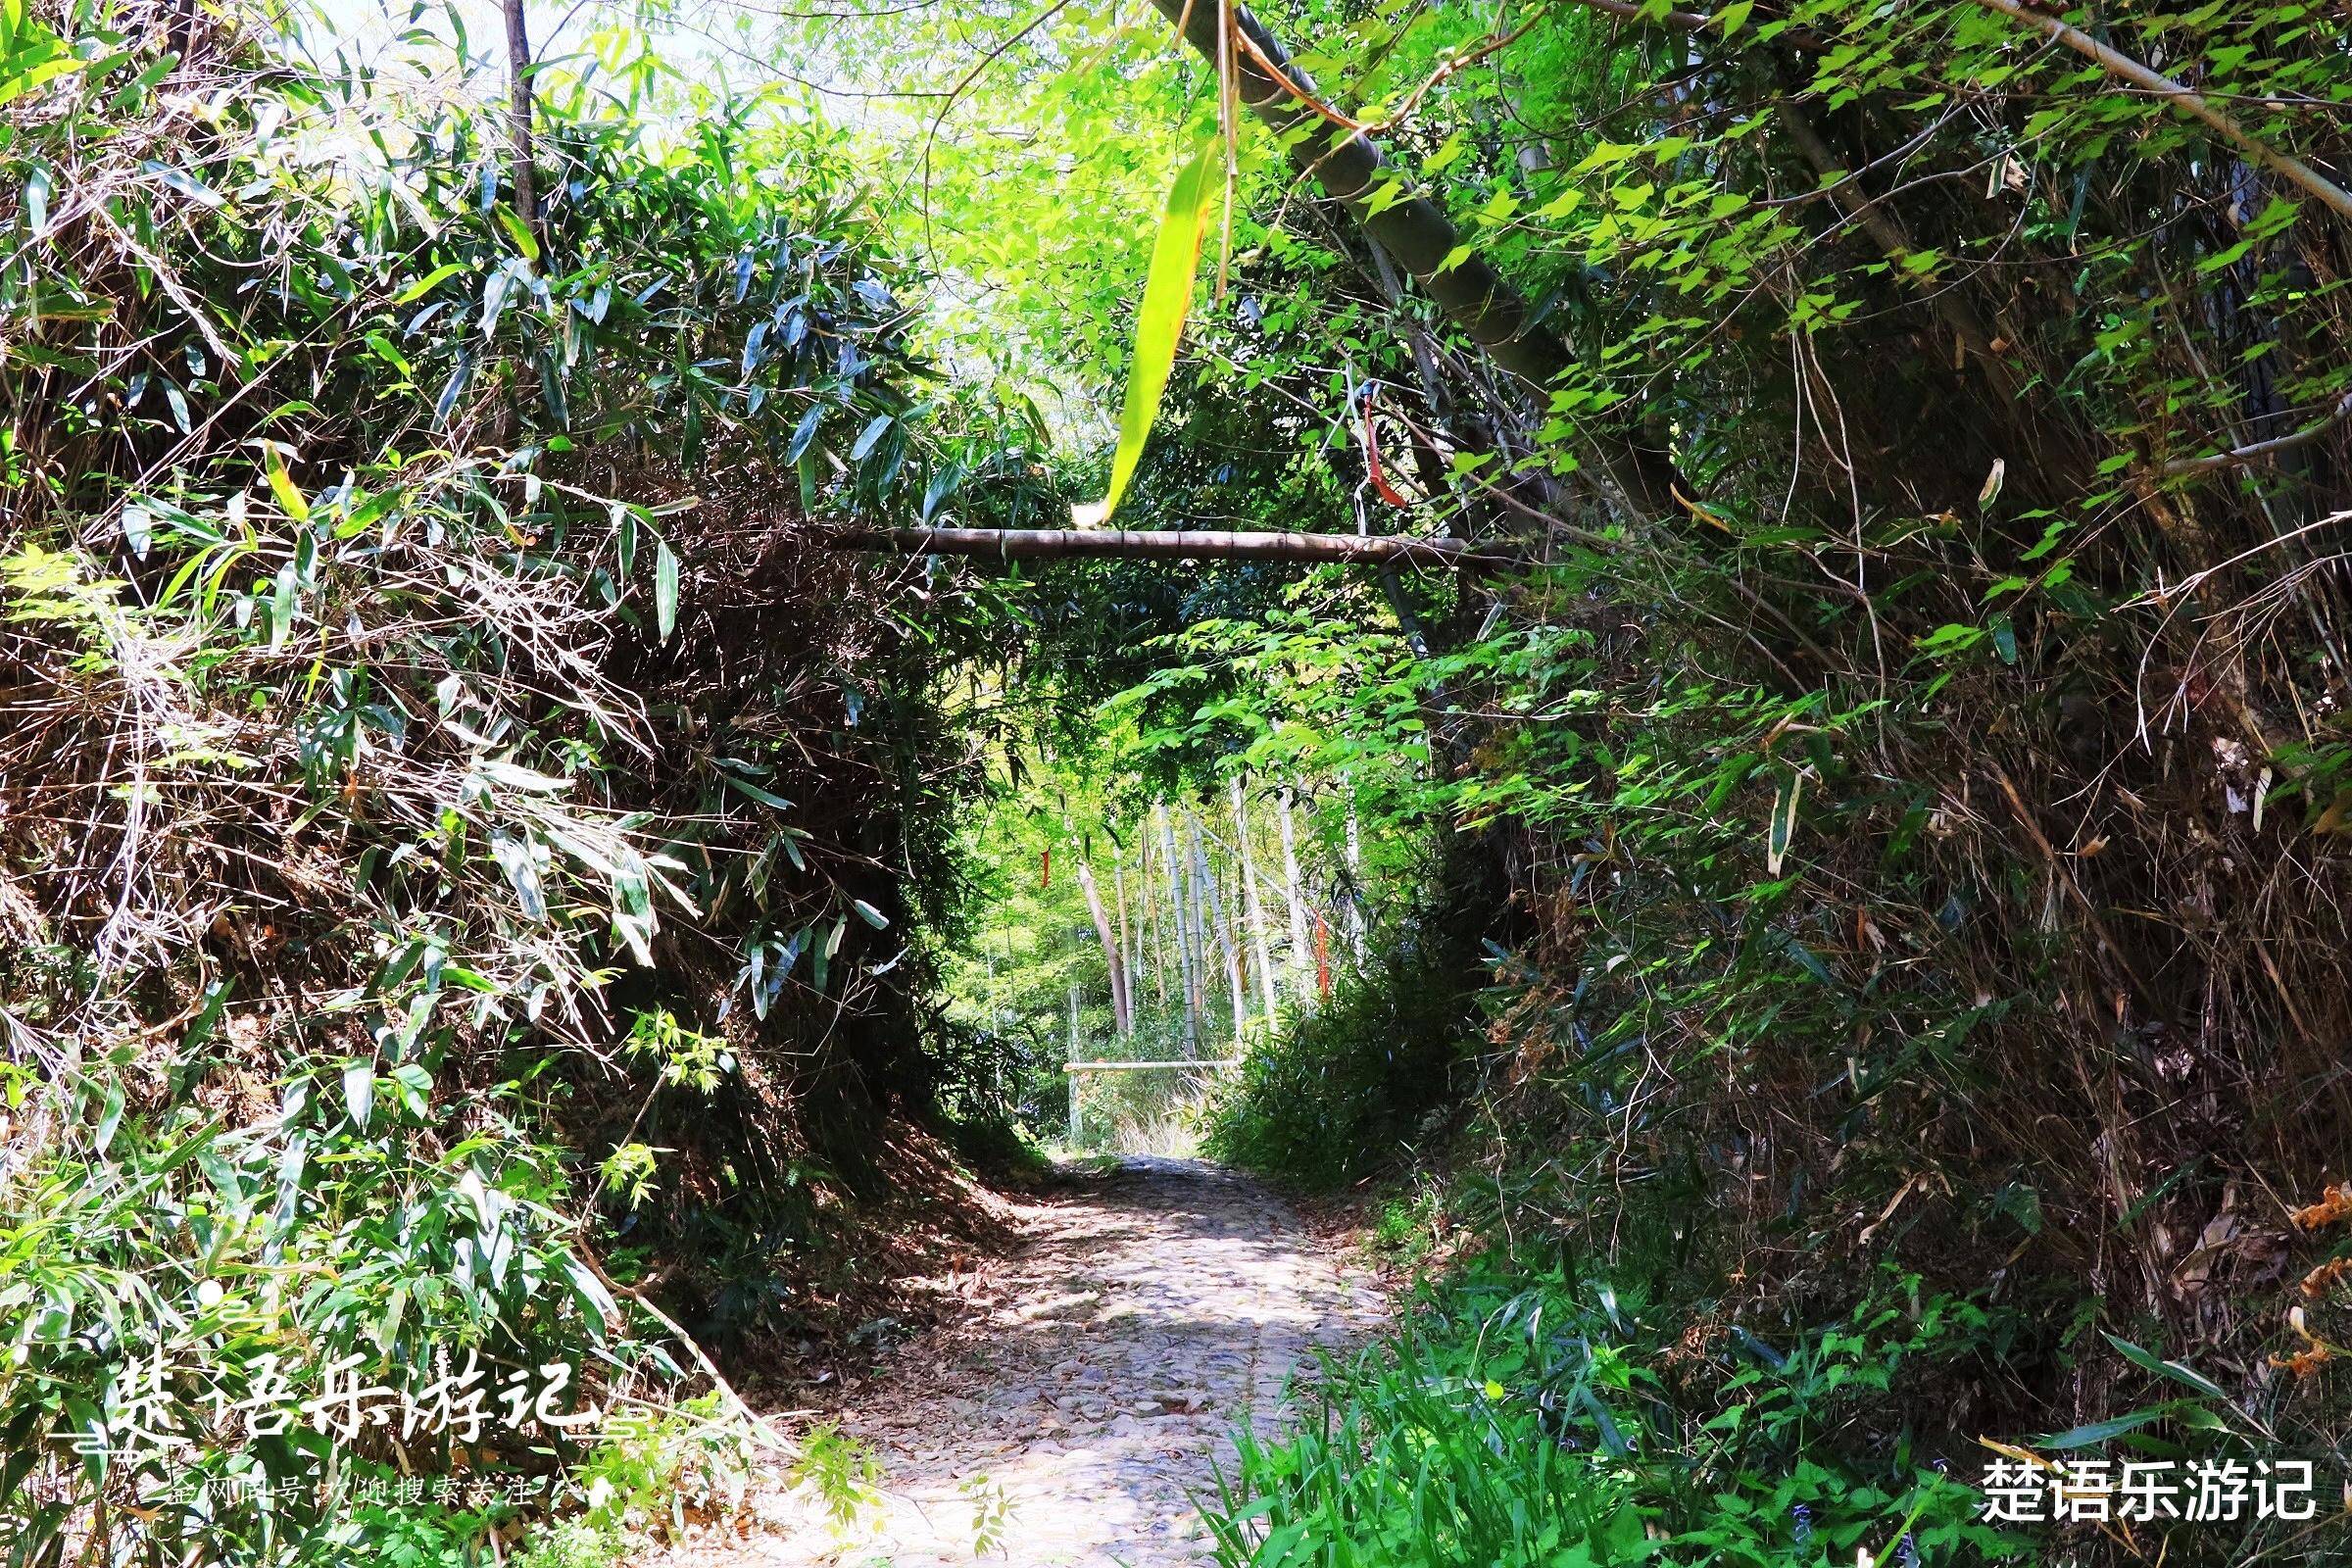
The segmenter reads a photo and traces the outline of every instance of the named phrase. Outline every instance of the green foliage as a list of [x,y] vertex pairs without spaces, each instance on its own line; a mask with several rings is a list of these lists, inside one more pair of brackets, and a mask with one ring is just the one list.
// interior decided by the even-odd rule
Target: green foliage
[[1396,956],[1364,972],[1348,972],[1317,1012],[1293,1016],[1287,1029],[1252,1048],[1236,1082],[1216,1102],[1202,1147],[1213,1157],[1315,1190],[1336,1190],[1370,1172],[1407,1162],[1457,1101],[1453,1075],[1463,1061],[1475,1011],[1458,970],[1430,956]]
[[1507,1568],[1598,1568],[1646,1562],[1808,1567],[1896,1559],[1905,1535],[1924,1561],[2037,1561],[2028,1544],[1978,1523],[1979,1494],[1943,1470],[1909,1407],[1920,1374],[1981,1346],[1989,1321],[1980,1308],[1946,1298],[1864,1304],[1848,1321],[1807,1336],[1787,1356],[1765,1348],[1741,1360],[1727,1338],[1694,1354],[1670,1309],[1646,1310],[1598,1282],[1524,1276],[1486,1265],[1425,1295],[1395,1337],[1298,1392],[1289,1424],[1272,1440],[1241,1432],[1237,1462],[1208,1517],[1221,1563],[1253,1567],[1495,1564]]
[[578,1522],[613,1543],[645,1533],[682,1531],[690,1512],[700,1517],[724,1517],[740,1509],[753,1476],[757,1452],[717,1393],[697,1397],[612,1434],[581,1461],[572,1480],[585,1503]]
[[[191,1102],[131,1113],[122,1087],[127,1052],[47,1107],[61,1121],[34,1164],[12,1177],[11,1220],[0,1232],[0,1341],[10,1348],[11,1373],[0,1381],[0,1421],[13,1461],[0,1476],[0,1504],[27,1563],[48,1562],[75,1524],[78,1502],[98,1495],[135,1498],[140,1524],[122,1538],[150,1560],[265,1560],[333,1547],[353,1480],[351,1446],[386,1443],[375,1422],[338,1403],[336,1389],[372,1388],[429,1409],[436,1380],[478,1355],[490,1444],[516,1456],[563,1434],[502,1419],[503,1388],[520,1374],[534,1403],[550,1367],[566,1368],[547,1414],[571,1415],[591,1366],[627,1366],[640,1352],[613,1300],[575,1250],[559,1150],[529,1137],[515,1118],[516,1083],[468,1096],[473,1134],[442,1141],[408,1110],[370,1106],[363,1122],[332,1069],[289,1081],[273,1121],[235,1129]],[[411,1462],[436,1468],[462,1435],[452,1429],[400,1437]],[[425,1563],[440,1524],[422,1520],[393,1533]]]
[[[346,1560],[356,1547],[386,1568],[484,1568],[501,1560],[489,1538],[497,1522],[490,1512],[418,1505],[393,1507],[368,1501],[350,1510],[301,1561],[322,1567]],[[535,1545],[512,1559],[541,1568],[607,1568],[614,1560],[608,1546],[596,1551],[576,1549],[564,1543],[573,1533],[569,1527],[558,1532],[549,1546]]]
[[557,1525],[533,1539],[527,1547],[510,1559],[518,1568],[609,1568],[619,1559],[613,1540],[582,1521],[571,1520]]
[[[353,1503],[353,1477],[500,1461],[558,1468],[582,1457],[566,1438],[497,1423],[478,1441],[302,1412],[334,1376],[419,1395],[451,1358],[482,1355],[493,1414],[508,1375],[561,1364],[571,1381],[555,1404],[663,1394],[680,1373],[603,1288],[598,1188],[640,1245],[695,1237],[770,1307],[792,1246],[813,1245],[812,1143],[851,1149],[925,1085],[911,1003],[929,976],[912,926],[955,912],[947,821],[968,779],[911,765],[942,724],[934,672],[833,557],[775,548],[777,516],[911,516],[941,505],[998,447],[986,404],[936,407],[907,338],[916,280],[889,252],[834,127],[729,101],[682,133],[644,90],[661,68],[606,36],[594,71],[538,71],[538,211],[518,215],[506,108],[393,83],[473,66],[423,18],[391,45],[391,75],[216,13],[101,3],[8,21],[0,75],[15,100],[0,164],[11,263],[0,274],[11,508],[0,533],[0,1049],[17,1116],[0,1187],[1,1528],[22,1565],[65,1561],[104,1519],[113,1563],[473,1558],[483,1517]],[[667,1449],[591,1455],[592,1534],[612,1539],[671,1512],[685,1462]],[[264,1395],[288,1428],[250,1435],[216,1405]],[[828,1088],[817,1040],[851,1045],[860,1100]],[[976,596],[945,588],[926,637],[954,639]]]
[[[1983,3],[1515,11],[1305,2],[1278,18],[1332,108],[1373,127],[1396,164],[1358,207],[1394,212],[1419,182],[1459,220],[1450,256],[1377,250],[1250,133],[1185,167],[1186,290],[1212,178],[1225,176],[1230,241],[1180,357],[1168,290],[1144,287],[1152,213],[1216,86],[1147,10],[915,8],[772,19],[781,74],[880,92],[846,129],[783,89],[730,96],[612,25],[536,72],[539,210],[522,213],[506,113],[413,84],[470,73],[458,15],[414,17],[381,70],[309,57],[220,11],[102,1],[0,14],[6,527],[0,538],[0,1020],[22,1143],[0,1174],[4,1522],[51,1561],[105,1501],[120,1562],[314,1551],[321,1499],[195,1506],[229,1473],[335,1474],[351,1444],[207,1442],[166,1473],[84,1465],[57,1441],[121,1416],[139,1353],[162,1354],[177,1431],[210,1371],[251,1380],[268,1346],[391,1364],[443,1342],[634,1363],[584,1264],[598,1189],[639,1248],[684,1244],[720,1332],[774,1328],[784,1268],[817,1249],[817,1185],[873,1179],[871,1129],[905,1108],[1046,1126],[1067,986],[1099,978],[1071,884],[1028,871],[1241,771],[1361,812],[1362,872],[1315,812],[1328,907],[1433,877],[1446,913],[1372,921],[1394,963],[1259,1048],[1214,1136],[1233,1158],[1330,1184],[1467,1123],[1486,1140],[1494,1213],[1664,1290],[1840,1302],[1876,1254],[2051,1300],[2096,1276],[2044,1389],[1978,1377],[1993,1424],[2101,1429],[2116,1377],[2168,1378],[2124,1345],[2178,1345],[2180,1364],[2260,1366],[2278,1247],[2244,1234],[2239,1193],[2313,1194],[2346,1132],[2329,1043],[2347,1034],[2345,592],[2335,552],[2351,462],[2341,206],[2328,195],[2352,92],[2325,12],[2299,0],[2073,14],[2232,116],[2197,115]],[[1831,1464],[1761,1384],[1709,1456],[1657,1465],[1674,1411],[1728,1417],[1731,1386],[1666,1400],[1662,1353],[1568,1300],[1582,1346],[1513,1367],[1571,1403],[1438,1397],[1481,1366],[1434,1327],[1294,1473],[1326,1541],[1392,1514],[1408,1461],[1449,1478],[1385,1551],[1603,1558],[1670,1541],[1765,1561],[1795,1546],[1755,1522],[1807,1461],[1872,1544],[1917,1482],[1841,1432]],[[1058,524],[1109,467],[1127,517],[1508,541],[1532,565],[1500,580],[1099,567],[1039,578],[906,569],[900,596],[803,542],[812,518]],[[1432,300],[1474,254],[1523,285],[1567,368],[1540,390],[1499,378]],[[954,813],[1042,751],[1060,796],[956,834]],[[367,1527],[418,1562],[471,1548],[462,1518],[386,1513]],[[1482,1035],[1468,1027],[1466,967],[1409,950],[1492,938]],[[1152,389],[1114,445],[1088,401],[1127,377]],[[969,932],[944,1027],[920,1025],[942,950]],[[637,1497],[667,1461],[609,1455],[612,1496]],[[1875,1327],[1819,1360],[1867,1387]],[[2232,1394],[2326,1427],[2284,1380]],[[1717,1542],[1684,1481],[1722,1493]],[[1620,1234],[1629,1189],[1658,1220]]]
[[[1695,1277],[1834,1299],[1833,1274],[1888,1251],[1955,1286],[2021,1280],[2095,1319],[2135,1336],[2143,1316],[2235,1367],[2292,1350],[2258,1269],[2184,1262],[2179,1239],[2232,1230],[2240,1192],[2317,1193],[2346,1130],[2326,1043],[2345,1030],[2344,593],[2329,552],[2351,494],[2340,203],[2346,65],[2304,3],[2069,13],[2105,44],[2227,107],[2227,126],[2046,38],[2036,19],[1967,1],[1876,8],[1804,0],[1715,15],[1544,6],[1500,25],[1466,8],[1293,8],[1269,18],[1336,108],[1369,123],[1399,172],[1361,205],[1392,208],[1418,185],[1456,220],[1455,265],[1477,254],[1524,289],[1568,368],[1534,392],[1492,372],[1421,286],[1328,207],[1272,196],[1245,132],[1229,309],[1201,312],[1136,485],[1169,514],[1342,532],[1448,532],[1509,546],[1532,564],[1501,581],[1297,581],[1228,612],[1195,600],[1116,712],[1153,762],[1351,771],[1368,814],[1399,840],[1435,822],[1492,847],[1481,928],[1501,946],[1485,1051],[1462,1075],[1480,1152],[1544,1173],[1509,1218],[1570,1240],[1671,1251]],[[2093,1376],[1982,1387],[2013,1433],[2113,1417]],[[1295,1125],[1348,1117],[1349,1099],[1302,1067],[1285,1079]],[[1680,1200],[1661,1234],[1621,1236],[1621,1195],[1634,1183]],[[2255,1371],[2233,1392],[2328,1429],[2331,1405],[2283,1395]],[[1602,471],[1645,477],[1630,501]]]

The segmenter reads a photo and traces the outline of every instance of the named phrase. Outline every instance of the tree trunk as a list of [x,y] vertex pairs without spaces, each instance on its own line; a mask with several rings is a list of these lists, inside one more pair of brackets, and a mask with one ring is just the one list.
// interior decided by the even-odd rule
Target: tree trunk
[[1275,972],[1270,956],[1262,899],[1259,892],[1242,783],[1238,773],[1228,784],[1241,869],[1240,876],[1250,932],[1257,967],[1265,1018],[1270,1031],[1277,1023],[1279,1004]]
[[1291,941],[1291,965],[1294,977],[1294,990],[1305,1011],[1315,1011],[1317,993],[1312,981],[1312,961],[1305,906],[1301,892],[1300,877],[1293,816],[1293,793],[1287,786],[1278,796],[1279,827],[1283,852]]
[[540,233],[535,191],[534,92],[530,78],[531,61],[523,0],[503,0],[510,78],[510,110],[514,214],[536,242]]
[[1124,951],[1116,931],[1112,928],[1089,862],[1081,858],[1076,863],[1076,873],[1105,957],[1111,997],[1115,1032],[1123,1039],[1132,1034],[1132,1026],[1126,997]]

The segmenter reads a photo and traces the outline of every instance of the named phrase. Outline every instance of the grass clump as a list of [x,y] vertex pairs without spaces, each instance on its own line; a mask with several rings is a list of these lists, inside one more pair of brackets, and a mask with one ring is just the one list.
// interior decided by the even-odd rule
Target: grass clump
[[1240,1433],[1236,1466],[1207,1516],[1220,1564],[1306,1568],[1600,1568],[1637,1563],[1787,1565],[1857,1562],[2034,1562],[2031,1545],[1979,1523],[1980,1496],[1939,1462],[1967,1441],[1935,1430],[1902,1396],[1923,1365],[1974,1353],[1997,1326],[1982,1307],[1947,1298],[1919,1299],[1915,1279],[1891,1279],[1846,1320],[1807,1335],[1786,1354],[1744,1335],[1689,1333],[1596,1282],[1579,1282],[1558,1271],[1532,1278],[1491,1261],[1423,1294],[1395,1335],[1298,1394],[1286,1429],[1272,1440]]

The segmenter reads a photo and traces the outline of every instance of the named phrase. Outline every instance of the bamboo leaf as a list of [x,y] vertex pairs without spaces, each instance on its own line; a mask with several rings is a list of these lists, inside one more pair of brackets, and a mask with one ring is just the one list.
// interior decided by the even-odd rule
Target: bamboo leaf
[[778,809],[792,809],[792,802],[731,772],[721,770],[718,775],[723,783],[752,800]]
[[665,642],[674,630],[679,589],[679,564],[671,546],[665,540],[658,542],[656,565],[656,608],[658,636]]
[[820,424],[826,406],[820,403],[809,408],[799,422],[786,449],[786,462],[796,464],[807,454]]
[[2031,1445],[2036,1448],[2064,1448],[2097,1446],[2117,1437],[2176,1414],[2178,1407],[2169,1403],[2139,1409],[2121,1416],[2075,1427],[2066,1431],[2033,1439]]
[[638,541],[638,519],[634,509],[626,504],[615,504],[612,510],[615,524],[615,540],[617,574],[624,583],[633,572]]
[[1995,459],[1982,487],[1978,499],[1979,510],[1989,508],[2000,494],[2005,477],[2005,459]]
[[201,179],[181,169],[149,159],[141,164],[142,171],[154,175],[169,188],[205,206],[217,210],[224,205],[223,198]]
[[416,301],[449,278],[464,270],[463,264],[453,262],[444,264],[411,284],[397,295],[393,301],[394,305],[405,305]]
[[371,1116],[375,1087],[374,1063],[362,1058],[347,1064],[343,1074],[343,1087],[346,1108],[354,1127],[363,1131],[367,1128]]
[[513,211],[501,204],[496,210],[497,220],[526,260],[536,262],[540,255],[538,244],[528,228]]
[[1218,139],[1207,135],[1179,172],[1169,194],[1152,259],[1122,408],[1119,437],[1102,513],[1104,522],[1114,514],[1134,474],[1170,375],[1194,289]]
[[862,461],[871,451],[893,422],[894,416],[888,414],[875,416],[862,430],[853,447],[850,455],[852,461]]
[[269,485],[286,515],[296,523],[307,522],[310,514],[310,507],[300,488],[292,480],[283,455],[275,446],[265,444],[264,449],[265,468]]
[[2127,1359],[2143,1369],[2184,1385],[2205,1396],[2227,1404],[2230,1401],[2228,1392],[2202,1374],[2179,1361],[2167,1359],[2137,1345],[2102,1331],[2102,1336]]

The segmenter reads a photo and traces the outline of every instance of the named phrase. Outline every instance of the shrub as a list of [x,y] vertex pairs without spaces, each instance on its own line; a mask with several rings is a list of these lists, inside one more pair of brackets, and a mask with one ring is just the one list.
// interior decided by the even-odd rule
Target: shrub
[[1288,1028],[1250,1050],[1231,1094],[1213,1110],[1204,1146],[1212,1157],[1314,1189],[1334,1189],[1403,1155],[1423,1132],[1434,1109],[1450,1103],[1450,1077],[1471,1019],[1471,998],[1452,975],[1431,958],[1405,953],[1341,979],[1329,1003],[1313,1014],[1294,1015]]
[[1559,1274],[1534,1281],[1489,1267],[1426,1296],[1396,1334],[1298,1396],[1286,1431],[1272,1441],[1239,1433],[1237,1463],[1207,1516],[1220,1563],[1236,1568],[1603,1568],[1640,1562],[1786,1565],[1903,1560],[1901,1541],[1925,1563],[2031,1561],[2028,1545],[1978,1523],[1979,1494],[1932,1463],[1903,1421],[1896,1381],[1918,1362],[1972,1351],[1988,1322],[1980,1308],[1947,1299],[1923,1301],[1915,1318],[1882,1298],[1784,1355],[1775,1351],[1694,1353],[1676,1334],[1644,1322],[1604,1285],[1575,1286]]

